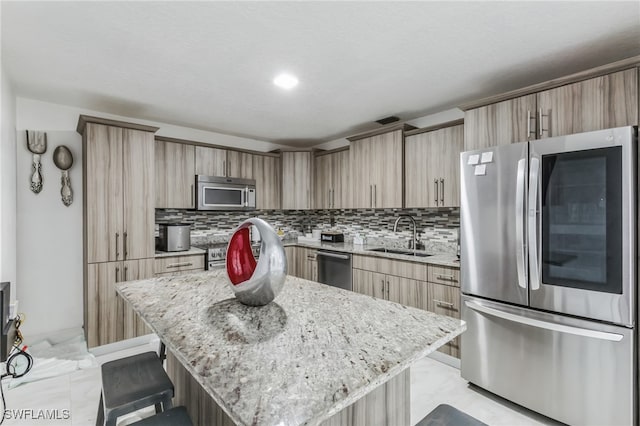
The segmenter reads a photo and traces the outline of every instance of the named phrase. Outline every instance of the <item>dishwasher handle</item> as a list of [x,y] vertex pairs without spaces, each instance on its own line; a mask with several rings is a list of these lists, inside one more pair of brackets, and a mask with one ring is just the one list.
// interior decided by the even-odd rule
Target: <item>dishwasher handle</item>
[[335,254],[334,253],[318,251],[317,254],[318,256],[322,256],[340,259],[345,260],[350,260],[351,257],[349,255]]

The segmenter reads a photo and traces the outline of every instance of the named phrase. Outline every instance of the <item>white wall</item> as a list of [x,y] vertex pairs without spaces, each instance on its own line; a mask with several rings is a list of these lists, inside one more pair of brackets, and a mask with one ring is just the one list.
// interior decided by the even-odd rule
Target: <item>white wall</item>
[[[141,120],[18,97],[16,103],[15,128],[17,128],[17,163],[15,143],[9,144],[14,153],[11,162],[14,171],[5,174],[13,175],[14,197],[17,172],[17,280],[18,284],[17,293],[21,311],[26,314],[27,320],[22,327],[25,335],[45,334],[53,331],[81,326],[83,321],[82,282],[82,148],[81,137],[76,131],[78,116],[83,114],[158,126],[160,135],[261,151],[269,151],[280,147],[271,143]],[[44,183],[42,192],[36,195],[29,189],[29,178],[31,170],[31,156],[27,149],[25,130],[39,130],[48,132],[48,148],[42,159],[42,168]],[[52,153],[56,146],[61,144],[68,145],[75,159],[70,174],[75,202],[69,207],[65,207],[60,200],[60,172],[52,162]],[[12,134],[15,141],[16,135],[15,129]]]
[[[416,119],[405,122],[418,128],[427,127],[459,119],[464,118],[464,112],[456,107],[445,111],[417,118]],[[326,150],[336,149],[345,146],[349,146],[349,141],[345,138],[341,138],[320,144],[314,147],[315,148]]]
[[0,69],[1,81],[0,91],[1,103],[0,162],[0,281],[11,281],[11,299],[16,300],[17,269],[16,264],[16,133],[15,129],[16,115],[16,104],[13,89],[5,71]]

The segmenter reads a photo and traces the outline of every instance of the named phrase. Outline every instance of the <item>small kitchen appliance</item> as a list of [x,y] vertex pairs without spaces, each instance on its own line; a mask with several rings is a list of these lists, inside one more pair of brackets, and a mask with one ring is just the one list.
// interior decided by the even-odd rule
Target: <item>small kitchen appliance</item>
[[321,242],[339,243],[344,242],[344,235],[342,232],[332,231],[323,231],[321,234]]
[[186,251],[190,249],[190,225],[178,223],[171,223],[167,224],[159,224],[159,244],[158,249],[167,252],[171,252]]

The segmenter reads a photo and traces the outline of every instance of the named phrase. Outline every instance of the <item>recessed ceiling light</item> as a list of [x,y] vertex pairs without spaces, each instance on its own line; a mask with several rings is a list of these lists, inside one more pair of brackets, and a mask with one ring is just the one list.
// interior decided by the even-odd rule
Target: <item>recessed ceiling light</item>
[[298,85],[298,78],[293,75],[284,73],[279,75],[274,78],[273,83],[277,86],[288,90],[293,88]]

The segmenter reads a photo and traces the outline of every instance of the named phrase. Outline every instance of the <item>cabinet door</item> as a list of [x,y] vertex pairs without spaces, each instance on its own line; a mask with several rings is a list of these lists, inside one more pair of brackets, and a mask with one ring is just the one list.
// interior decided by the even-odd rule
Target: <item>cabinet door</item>
[[386,277],[388,297],[388,300],[404,305],[427,310],[427,304],[428,300],[426,282],[421,282],[416,280],[388,275]]
[[223,149],[214,148],[199,146],[195,146],[195,174],[209,176],[226,176],[227,160],[227,151]]
[[155,192],[154,153],[155,142],[153,133],[144,131],[129,129],[123,129],[123,195],[124,206],[123,213],[124,217],[123,236],[123,259],[141,259],[154,257],[155,252],[155,220],[154,197]]
[[[428,310],[440,314],[460,319],[460,292],[458,287],[451,286],[432,283],[428,283],[429,305]],[[459,358],[460,352],[459,337],[456,338],[439,348],[438,351]]]
[[311,209],[311,190],[312,156],[311,152],[282,152],[282,209]]
[[359,293],[382,299],[386,299],[386,275],[370,271],[357,269],[353,269],[353,291]]
[[156,141],[155,152],[155,174],[156,208],[194,208],[195,182],[195,147],[192,145],[162,141]]
[[435,190],[432,176],[437,175],[432,169],[431,141],[433,132],[427,132],[410,136],[405,139],[405,203],[407,208],[415,208],[430,207],[434,205]]
[[564,86],[538,93],[538,108],[542,110],[543,115],[537,138],[564,135],[638,124],[638,71],[634,68]]
[[[132,338],[152,333],[151,329],[148,328],[144,322],[128,303],[122,300],[123,306],[123,331],[124,339]],[[150,259],[131,260],[123,262],[123,272],[122,281],[130,281],[154,278],[154,258],[148,258]]]
[[231,150],[227,152],[227,160],[228,164],[227,169],[227,176],[232,177],[248,179],[254,179],[253,170],[253,165],[254,155],[248,153]]
[[333,154],[327,154],[314,157],[314,171],[315,175],[314,184],[314,208],[319,209],[328,209],[332,207],[332,169],[331,171],[332,165]]
[[287,274],[293,276],[299,276],[298,273],[296,261],[297,247],[293,246],[284,246],[287,263]]
[[350,155],[349,150],[343,150],[332,155],[331,176],[332,185],[331,204],[333,209],[343,209],[351,207],[351,192],[350,179],[351,175],[350,166]]
[[123,238],[122,232],[123,226],[123,208],[122,129],[114,127],[92,123],[87,123],[85,133],[84,160],[85,168],[84,192],[86,207],[86,244],[87,262],[92,263],[121,260],[123,256],[122,246]]
[[352,208],[373,208],[373,185],[370,174],[373,148],[372,137],[351,142],[350,147],[350,167],[352,171],[351,180]]
[[398,130],[381,135],[375,137],[374,154],[371,170],[372,181],[374,184],[374,208],[403,208],[403,162],[404,158],[403,153],[403,130]]
[[88,347],[93,347],[115,342],[123,339],[124,334],[123,317],[123,300],[116,294],[115,284],[122,280],[123,268],[123,262],[106,262],[104,263],[96,263],[87,265],[87,325],[86,323]]
[[269,156],[255,155],[253,159],[253,177],[256,181],[256,201],[257,209],[281,209],[281,179],[282,175],[280,165],[280,158]]
[[302,248],[298,248],[297,251],[298,260],[301,270],[300,277],[311,281],[318,281],[318,275],[316,253],[318,252],[314,249]]
[[459,125],[443,129],[436,131],[440,133],[438,145],[437,146],[439,154],[439,195],[440,201],[439,206],[444,207],[458,207],[460,204],[460,193],[459,189],[460,175],[460,154],[463,148],[464,140],[464,129],[463,125]]
[[464,151],[475,150],[495,146],[526,141],[535,138],[535,127],[536,95],[533,94],[466,111],[464,118]]

